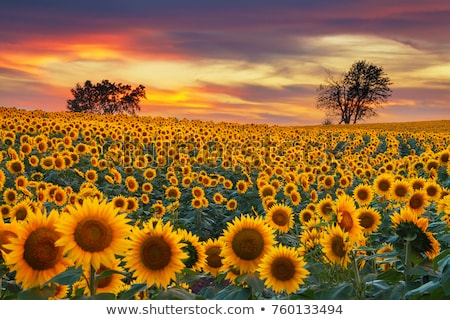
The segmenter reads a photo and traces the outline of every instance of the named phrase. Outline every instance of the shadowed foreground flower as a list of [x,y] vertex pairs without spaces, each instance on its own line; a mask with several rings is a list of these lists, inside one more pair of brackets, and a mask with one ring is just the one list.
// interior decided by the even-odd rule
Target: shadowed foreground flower
[[235,217],[232,222],[227,224],[228,228],[224,230],[224,234],[221,238],[225,245],[222,250],[222,255],[224,258],[224,263],[235,266],[243,273],[254,272],[263,256],[268,252],[275,242],[274,235],[274,229],[267,225],[261,217],[240,216],[242,217]]
[[129,246],[126,239],[130,232],[130,227],[125,214],[118,214],[119,209],[114,207],[113,203],[104,201],[100,202],[95,198],[86,198],[82,204],[77,203],[73,206],[66,206],[67,212],[62,216],[56,227],[57,231],[61,232],[62,236],[56,243],[57,246],[64,246],[64,251],[74,262],[76,266],[82,265],[87,268],[93,267],[98,270],[101,264],[107,267],[111,267],[115,260],[115,255],[123,255]]
[[131,245],[130,249],[124,259],[126,268],[133,272],[137,282],[145,282],[149,287],[153,285],[159,286],[166,288],[176,278],[176,274],[182,271],[186,264],[182,262],[190,256],[182,250],[185,246],[180,235],[173,230],[173,226],[168,222],[163,225],[163,221],[159,220],[144,225],[143,229],[135,228],[130,237]]
[[343,231],[339,225],[335,225],[329,227],[321,241],[322,246],[323,246],[322,250],[330,262],[339,265],[346,270],[350,261],[349,255],[350,249],[349,237],[348,233]]
[[203,267],[206,262],[206,256],[204,247],[201,243],[199,237],[190,231],[184,229],[180,229],[176,231],[181,235],[181,242],[187,244],[182,250],[188,254],[188,258],[184,262],[186,267],[196,271],[201,271]]
[[208,240],[202,243],[205,251],[206,257],[206,262],[203,267],[204,271],[211,274],[211,275],[216,276],[223,271],[224,267],[223,261],[222,250],[225,244],[219,239],[213,239],[209,238]]
[[304,284],[304,280],[310,272],[305,268],[306,263],[294,248],[279,245],[279,246],[272,248],[262,259],[258,267],[257,272],[259,272],[261,280],[263,279],[266,287],[271,287],[275,292],[280,293],[284,291],[288,294],[295,293],[299,288],[301,284]]
[[59,214],[56,210],[52,210],[48,215],[38,210],[35,214],[31,215],[27,221],[19,223],[14,221],[17,225],[17,237],[9,237],[9,244],[5,244],[4,247],[11,252],[5,254],[5,263],[10,266],[10,270],[16,272],[16,281],[22,284],[23,289],[41,286],[58,274],[66,270],[70,263],[63,255],[63,247],[56,246],[56,241],[60,238],[60,234],[56,230],[55,226],[59,218]]
[[390,217],[395,231],[404,241],[410,241],[413,250],[418,253],[427,255],[426,256],[431,260],[439,254],[440,250],[440,245],[431,232],[427,231],[429,222],[427,218],[423,217],[418,217],[418,215],[406,207],[400,210],[400,213],[395,213]]

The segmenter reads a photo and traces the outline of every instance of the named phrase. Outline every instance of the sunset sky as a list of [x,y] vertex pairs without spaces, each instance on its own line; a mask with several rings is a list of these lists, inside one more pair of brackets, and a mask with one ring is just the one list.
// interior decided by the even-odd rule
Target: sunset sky
[[366,60],[383,68],[393,82],[391,97],[378,116],[366,122],[388,122],[450,119],[450,7],[450,0],[338,0],[218,1],[208,0],[150,0],[108,1],[86,0],[69,1],[1,0],[0,15],[0,106],[57,111],[66,109],[66,100],[72,98],[70,89],[87,80],[98,82],[104,80],[146,86],[147,98],[141,101],[142,115],[247,123],[265,123],[273,125],[301,125],[320,124],[325,118],[324,113],[316,109],[317,88],[326,78],[328,70],[337,75],[348,70],[355,60]]

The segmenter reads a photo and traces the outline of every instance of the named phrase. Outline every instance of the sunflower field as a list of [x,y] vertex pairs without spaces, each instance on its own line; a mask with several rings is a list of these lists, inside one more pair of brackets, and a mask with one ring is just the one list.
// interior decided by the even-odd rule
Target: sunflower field
[[450,299],[450,121],[332,126],[285,127],[264,125],[208,122],[144,116],[104,115],[35,111],[0,107],[0,299],[242,299]]

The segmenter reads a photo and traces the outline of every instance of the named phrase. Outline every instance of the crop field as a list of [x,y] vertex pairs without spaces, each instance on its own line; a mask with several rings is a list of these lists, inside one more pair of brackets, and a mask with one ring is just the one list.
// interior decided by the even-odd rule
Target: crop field
[[253,124],[219,123],[144,116],[100,115],[59,112],[27,111],[14,108],[0,108],[0,299],[346,299],[450,299],[450,120],[409,123],[288,127]]

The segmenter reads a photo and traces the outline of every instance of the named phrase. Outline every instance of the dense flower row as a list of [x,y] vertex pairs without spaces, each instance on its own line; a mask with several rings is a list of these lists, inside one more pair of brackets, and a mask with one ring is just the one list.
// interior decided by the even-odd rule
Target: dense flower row
[[[355,298],[386,298],[376,286],[390,286],[393,299],[401,286],[404,293],[400,298],[418,293],[424,284],[424,274],[433,279],[438,297],[448,297],[450,293],[440,283],[442,272],[450,262],[448,253],[450,217],[450,147],[449,121],[429,123],[311,127],[285,127],[206,122],[159,118],[60,113],[0,108],[0,207],[1,297],[11,299],[30,295],[55,299],[105,294],[109,298],[186,297],[221,298],[329,297],[347,287]],[[431,263],[435,269],[423,269]]]

